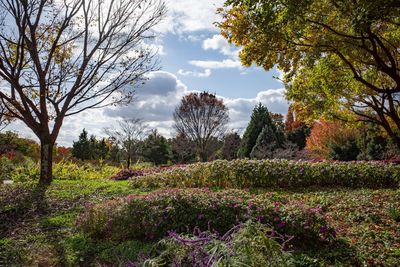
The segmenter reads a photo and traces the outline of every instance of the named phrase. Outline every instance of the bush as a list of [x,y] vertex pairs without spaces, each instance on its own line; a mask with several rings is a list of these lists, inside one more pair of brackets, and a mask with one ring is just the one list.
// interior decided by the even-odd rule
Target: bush
[[80,165],[74,163],[69,161],[61,161],[53,166],[53,173],[54,179],[63,180],[71,180],[94,179],[106,179],[118,172],[119,168],[117,167],[107,165],[102,163],[95,165],[88,163]]
[[1,184],[3,180],[10,179],[13,172],[14,172],[15,168],[15,167],[11,160],[4,156],[0,156],[0,182]]
[[115,199],[92,207],[88,207],[86,211],[77,221],[78,227],[91,237],[99,239],[125,240],[134,239],[152,240],[164,237],[168,231],[172,230],[178,233],[190,233],[195,229],[215,231],[219,233],[224,233],[237,224],[252,219],[271,226],[279,233],[294,236],[303,242],[314,241],[320,238],[327,238],[333,234],[333,230],[328,226],[322,213],[321,209],[307,207],[303,203],[280,201],[276,196],[269,194],[253,196],[247,192],[239,190],[231,190],[215,192],[205,189],[197,189],[187,190],[173,189],[154,192],[144,196],[133,195],[125,198]]
[[273,187],[292,188],[296,188],[313,186],[328,187],[373,188],[394,188],[398,187],[400,179],[400,165],[396,165],[391,163],[369,162],[313,162],[278,160],[238,160],[230,161],[219,160],[212,162],[189,165],[184,169],[174,169],[156,174],[147,175],[131,181],[131,186],[135,188],[186,187],[209,187],[232,188],[269,188]]
[[154,255],[138,265],[149,266],[158,266],[162,265],[175,266],[292,266],[293,260],[291,254],[283,250],[282,244],[285,241],[283,237],[273,235],[274,230],[267,226],[257,222],[248,221],[244,224],[237,225],[222,236],[207,231],[188,235],[179,235],[174,232],[170,232],[168,237],[160,241],[156,246]]
[[[100,163],[95,165],[88,163],[78,164],[68,161],[63,160],[53,165],[53,175],[54,179],[59,180],[72,180],[95,179],[106,179],[118,172],[119,168],[112,166]],[[16,182],[24,182],[28,181],[37,180],[39,176],[39,164],[27,158],[23,163],[17,164],[13,170],[10,174],[11,179]]]
[[39,164],[28,158],[24,158],[26,159],[21,163],[17,165],[11,176],[12,180],[15,182],[25,182],[34,180],[38,178],[40,173]]

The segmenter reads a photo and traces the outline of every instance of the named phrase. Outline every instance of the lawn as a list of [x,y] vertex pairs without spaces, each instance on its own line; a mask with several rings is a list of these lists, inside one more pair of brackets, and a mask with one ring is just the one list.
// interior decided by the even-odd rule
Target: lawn
[[[113,198],[135,194],[147,194],[129,186],[127,181],[88,180],[66,181],[55,181],[48,189],[41,203],[32,202],[33,184],[1,185],[0,190],[0,265],[23,266],[29,265],[54,266],[87,266],[91,265],[122,266],[135,261],[151,249],[152,244],[147,242],[132,240],[120,242],[107,240],[99,241],[92,240],[76,228],[75,221],[90,203],[100,203]],[[398,266],[400,262],[400,216],[399,212],[400,191],[391,189],[331,189],[309,188],[305,190],[275,190],[272,194],[320,207],[325,211],[329,222],[337,232],[337,246],[328,248],[310,247],[302,253],[303,263],[298,259],[297,266],[312,266],[328,265],[344,266],[358,265],[363,266]],[[270,190],[253,190],[253,194],[265,194]]]

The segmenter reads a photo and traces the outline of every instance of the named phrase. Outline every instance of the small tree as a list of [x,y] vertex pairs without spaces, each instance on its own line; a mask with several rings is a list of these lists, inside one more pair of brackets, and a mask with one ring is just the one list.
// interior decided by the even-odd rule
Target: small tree
[[176,109],[173,115],[175,123],[175,128],[179,134],[183,134],[193,141],[197,151],[197,153],[201,161],[207,161],[209,155],[208,151],[210,151],[210,146],[212,139],[221,136],[225,131],[225,127],[229,120],[228,111],[227,107],[224,104],[222,99],[218,99],[215,94],[213,94],[206,92],[200,93],[191,93],[183,97],[180,104]]
[[155,164],[156,165],[166,164],[171,157],[171,151],[167,139],[158,133],[157,130],[153,130],[149,136],[144,140],[142,148],[142,155],[146,160]]
[[237,153],[239,149],[241,141],[240,135],[236,132],[233,132],[228,134],[224,136],[222,149],[221,150],[222,158],[228,160],[232,160],[237,158]]
[[159,0],[136,1],[124,0],[103,1],[91,0],[66,0],[62,1],[34,0],[25,1],[17,0],[0,1],[0,76],[8,86],[0,86],[0,100],[10,115],[26,124],[40,140],[41,150],[40,184],[49,184],[52,180],[52,164],[53,148],[65,118],[89,109],[130,102],[134,93],[133,88],[143,82],[147,72],[157,69],[157,63],[154,59],[156,52],[146,45],[145,40],[152,37],[151,29],[159,22],[165,13],[165,4]]
[[146,135],[147,129],[147,125],[143,123],[142,119],[133,118],[135,119],[125,119],[119,122],[119,128],[121,128],[117,130],[106,128],[105,131],[107,135],[109,135],[110,139],[113,140],[113,143],[119,146],[123,153],[124,157],[126,161],[126,168],[130,168],[133,159],[138,159],[139,155],[141,142]]

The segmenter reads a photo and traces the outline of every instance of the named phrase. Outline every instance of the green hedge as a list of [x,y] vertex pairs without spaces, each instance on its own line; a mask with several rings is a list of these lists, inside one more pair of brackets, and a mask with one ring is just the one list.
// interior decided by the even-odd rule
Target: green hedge
[[130,183],[133,188],[151,188],[174,187],[182,188],[201,187],[242,188],[269,188],[273,187],[294,188],[314,186],[325,187],[376,188],[394,188],[399,186],[400,176],[400,165],[388,163],[370,162],[316,162],[316,163],[300,161],[276,160],[236,160],[232,161],[219,160],[207,163],[200,163],[189,165],[184,169],[176,169],[161,173],[148,175],[134,179]]

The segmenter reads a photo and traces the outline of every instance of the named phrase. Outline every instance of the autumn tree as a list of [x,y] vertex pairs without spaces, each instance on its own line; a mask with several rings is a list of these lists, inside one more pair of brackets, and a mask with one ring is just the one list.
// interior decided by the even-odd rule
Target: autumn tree
[[0,1],[0,76],[4,81],[0,90],[0,100],[9,115],[23,122],[33,131],[40,141],[41,151],[40,184],[49,184],[52,180],[52,165],[53,147],[61,129],[64,119],[86,110],[111,105],[130,103],[134,92],[133,88],[145,81],[145,74],[158,68],[155,58],[156,52],[145,42],[153,36],[152,29],[162,18],[165,13],[164,3],[159,0],[136,1],[122,0],[107,1],[83,0],[67,0],[59,1],[37,0],[24,1],[18,0]]
[[223,135],[225,131],[225,127],[229,120],[228,109],[224,104],[222,99],[218,99],[215,94],[205,92],[199,93],[191,93],[183,97],[179,105],[175,110],[173,115],[175,123],[175,128],[178,133],[186,136],[191,140],[192,140],[196,148],[200,160],[207,161],[209,155],[210,147],[209,147],[215,138]]
[[321,116],[328,118],[338,118],[349,121],[363,121],[380,125],[400,148],[400,115],[399,111],[400,89],[400,0],[342,0],[338,1],[326,0],[284,0],[280,1],[270,0],[227,0],[224,8],[220,9],[223,19],[219,26],[223,34],[231,43],[242,47],[240,57],[243,64],[248,66],[255,63],[268,70],[277,65],[285,74],[284,80],[287,86],[287,97],[301,105],[303,110],[315,119]]
[[130,168],[132,161],[136,159],[137,160],[139,156],[142,142],[146,135],[148,126],[144,123],[142,119],[136,118],[132,118],[130,119],[124,119],[118,122],[119,126],[119,129],[114,129],[108,128],[104,129],[105,132],[109,137],[114,145],[118,146],[122,153],[124,158],[126,162],[126,168]]
[[357,158],[359,151],[356,144],[358,133],[356,129],[348,128],[340,122],[317,121],[313,127],[309,136],[307,139],[306,149],[312,157],[319,159],[327,159],[350,160],[354,160]]

